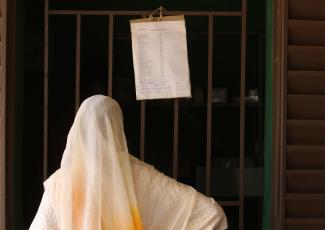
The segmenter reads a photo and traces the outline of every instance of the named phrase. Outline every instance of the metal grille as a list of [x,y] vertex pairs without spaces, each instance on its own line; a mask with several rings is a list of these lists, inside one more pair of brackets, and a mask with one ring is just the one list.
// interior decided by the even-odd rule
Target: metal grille
[[[241,31],[240,38],[241,42],[240,65],[240,95],[239,106],[240,118],[239,123],[240,127],[239,150],[239,200],[222,201],[218,202],[223,206],[234,206],[239,207],[239,229],[244,229],[244,162],[245,158],[244,154],[245,150],[245,97],[246,79],[245,75],[246,69],[246,36],[247,0],[242,0],[242,7],[240,11],[169,11],[168,15],[175,15],[182,14],[186,16],[197,17],[206,17],[208,20],[207,48],[208,47],[207,83],[206,118],[206,135],[205,139],[206,147],[205,159],[206,163],[205,174],[205,194],[209,195],[211,192],[211,155],[212,133],[212,106],[213,72],[213,57],[214,35],[214,19],[219,16],[228,17],[241,17]],[[43,179],[45,180],[48,175],[48,126],[49,104],[48,102],[49,90],[49,18],[54,15],[63,16],[69,15],[76,18],[75,54],[75,108],[76,112],[80,103],[80,58],[81,48],[80,44],[81,36],[81,23],[84,16],[106,16],[109,23],[108,34],[108,71],[107,82],[108,90],[107,95],[112,96],[114,88],[113,81],[113,53],[114,19],[119,16],[140,16],[149,14],[151,12],[143,11],[113,11],[91,10],[53,10],[49,9],[49,0],[45,0],[45,7],[44,60],[44,124],[43,163]],[[179,99],[174,99],[173,106],[173,131],[172,176],[177,179],[178,177],[179,153]],[[145,120],[146,110],[146,101],[141,101],[140,106],[140,127],[139,134],[140,158],[144,161],[146,155],[145,146],[146,118]]]

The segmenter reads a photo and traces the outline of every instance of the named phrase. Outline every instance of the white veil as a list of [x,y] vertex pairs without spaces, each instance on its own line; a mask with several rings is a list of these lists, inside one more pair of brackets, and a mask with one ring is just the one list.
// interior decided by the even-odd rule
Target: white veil
[[[123,128],[122,112],[118,104],[112,99],[108,97],[98,95],[89,98],[82,103],[69,133],[66,146],[61,163],[59,178],[56,178],[56,186],[50,183],[45,184],[46,189],[50,191],[55,191],[56,194],[49,194],[53,199],[60,230],[70,230],[74,229],[83,230],[100,230],[107,229],[118,230],[116,229],[134,230],[143,229],[137,205],[130,164],[128,151]],[[51,187],[55,186],[57,189],[51,189]]]

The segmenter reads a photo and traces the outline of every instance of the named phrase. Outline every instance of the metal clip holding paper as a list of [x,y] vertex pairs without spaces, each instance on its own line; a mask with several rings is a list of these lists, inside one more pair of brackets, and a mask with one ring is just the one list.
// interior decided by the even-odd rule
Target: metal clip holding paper
[[166,10],[163,6],[160,6],[160,7],[156,9],[151,13],[149,15],[150,20],[154,21],[155,20],[154,16],[158,11],[159,13],[159,20],[163,20],[163,11],[167,11]]

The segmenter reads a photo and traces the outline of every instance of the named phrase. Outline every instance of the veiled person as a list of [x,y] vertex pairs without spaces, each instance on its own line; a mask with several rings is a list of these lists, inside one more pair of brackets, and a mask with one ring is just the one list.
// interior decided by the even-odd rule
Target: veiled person
[[68,135],[66,147],[62,159],[60,168],[44,183],[45,190],[37,213],[30,227],[31,230],[140,230],[185,230],[215,229],[222,230],[227,228],[227,222],[222,208],[211,198],[206,197],[192,188],[162,174],[149,165],[130,155],[128,151],[123,125],[122,111],[116,101],[103,95],[97,95],[84,100],[77,113],[73,124]]

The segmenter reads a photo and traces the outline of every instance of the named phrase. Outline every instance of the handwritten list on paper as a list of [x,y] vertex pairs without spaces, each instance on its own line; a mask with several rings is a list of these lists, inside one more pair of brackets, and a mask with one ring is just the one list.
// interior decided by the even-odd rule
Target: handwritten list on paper
[[135,77],[135,84],[137,100],[166,98],[189,97],[191,96],[187,50],[185,23],[184,18],[182,20],[152,21],[139,22],[138,20],[131,22],[132,46]]

